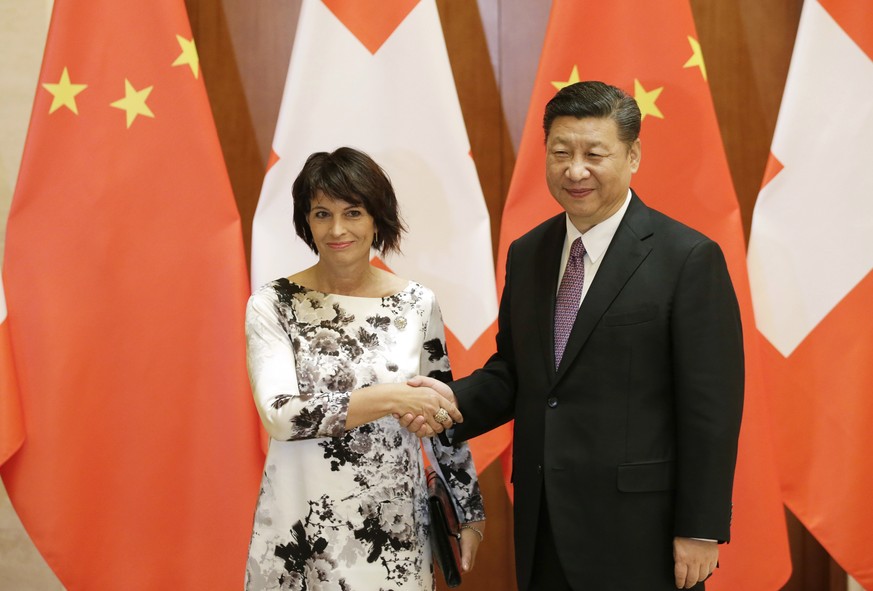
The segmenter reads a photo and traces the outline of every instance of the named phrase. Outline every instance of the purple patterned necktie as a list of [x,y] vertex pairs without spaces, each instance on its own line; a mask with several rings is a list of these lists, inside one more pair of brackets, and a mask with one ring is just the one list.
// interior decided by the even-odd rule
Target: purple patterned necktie
[[564,274],[558,291],[555,310],[554,328],[555,368],[558,369],[572,328],[579,308],[584,281],[584,264],[583,260],[585,249],[580,237],[575,239],[572,245]]

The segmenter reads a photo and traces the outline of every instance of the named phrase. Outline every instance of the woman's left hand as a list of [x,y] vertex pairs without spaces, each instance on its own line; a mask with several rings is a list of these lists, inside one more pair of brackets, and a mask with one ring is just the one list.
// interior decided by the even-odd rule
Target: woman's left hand
[[470,572],[474,566],[478,548],[484,537],[485,521],[469,522],[461,525],[461,539],[460,543],[461,551],[461,562],[462,572]]

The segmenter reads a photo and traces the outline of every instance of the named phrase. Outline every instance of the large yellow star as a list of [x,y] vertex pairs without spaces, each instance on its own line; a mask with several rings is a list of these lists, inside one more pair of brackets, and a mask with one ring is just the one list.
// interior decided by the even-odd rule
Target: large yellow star
[[557,90],[561,90],[565,87],[580,81],[578,70],[578,66],[574,65],[571,72],[569,79],[566,81],[553,81],[552,84]]
[[646,91],[638,79],[635,79],[635,99],[641,111],[641,119],[644,119],[648,115],[664,119],[664,116],[656,105],[656,101],[663,89],[663,86],[650,91]]
[[78,115],[77,105],[74,98],[88,86],[84,84],[72,84],[68,73],[68,69],[64,66],[59,82],[55,84],[49,83],[43,83],[42,85],[53,97],[49,112],[51,114],[61,107],[64,106],[70,109],[73,113]]
[[182,52],[171,65],[174,66],[189,65],[195,78],[199,78],[199,57],[193,39],[189,40],[179,35],[175,36],[182,50]]
[[689,35],[688,40],[692,50],[692,55],[686,62],[683,67],[686,68],[698,66],[705,81],[707,80],[707,74],[705,65],[700,45],[698,41]]
[[135,90],[129,80],[125,79],[125,97],[112,103],[111,106],[126,111],[126,120],[127,128],[130,128],[132,123],[138,115],[142,115],[154,118],[154,114],[145,103],[154,86],[150,86],[140,91]]

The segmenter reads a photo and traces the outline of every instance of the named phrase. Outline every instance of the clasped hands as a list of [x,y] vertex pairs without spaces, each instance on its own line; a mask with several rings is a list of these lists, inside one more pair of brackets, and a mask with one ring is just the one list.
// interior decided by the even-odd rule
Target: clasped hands
[[407,381],[407,386],[428,388],[439,394],[433,401],[432,407],[433,413],[428,409],[422,409],[420,413],[408,412],[401,414],[393,414],[403,428],[420,437],[431,437],[450,428],[456,423],[463,423],[463,418],[456,406],[456,399],[451,389],[444,383],[433,378],[422,376],[417,376]]

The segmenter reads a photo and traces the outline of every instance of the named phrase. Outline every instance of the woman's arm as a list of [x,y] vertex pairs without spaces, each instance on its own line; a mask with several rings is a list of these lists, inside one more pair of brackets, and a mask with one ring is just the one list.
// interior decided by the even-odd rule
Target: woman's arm
[[436,427],[433,415],[441,408],[445,408],[454,420],[460,420],[460,415],[454,406],[429,388],[413,388],[402,383],[373,385],[347,392],[326,392],[310,394],[300,392],[292,343],[283,325],[275,292],[270,288],[264,288],[251,296],[247,305],[246,320],[247,364],[256,406],[265,428],[272,438],[285,441],[321,437],[340,437],[348,430],[390,414],[421,413]]

